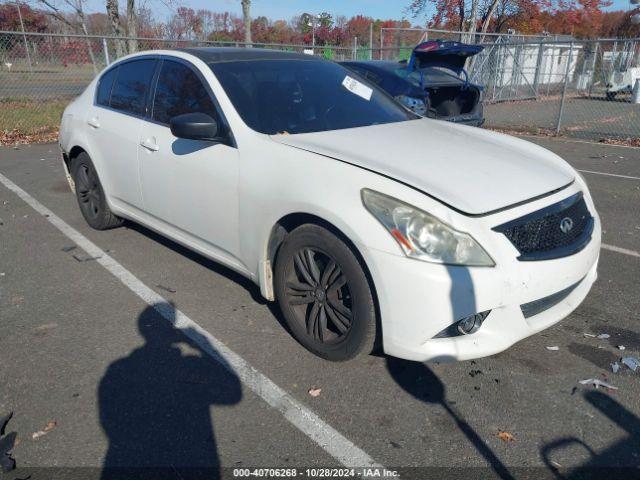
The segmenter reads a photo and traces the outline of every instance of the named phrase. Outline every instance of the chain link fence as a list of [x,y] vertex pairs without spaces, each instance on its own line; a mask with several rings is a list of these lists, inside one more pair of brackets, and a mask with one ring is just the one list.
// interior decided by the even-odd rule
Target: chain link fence
[[[479,34],[467,39],[459,32],[409,31],[390,39],[382,31],[381,48],[360,47],[356,38],[350,47],[267,44],[252,44],[252,48],[267,48],[314,54],[333,60],[401,60],[409,57],[415,44],[422,40],[438,38],[474,42],[482,41],[486,49],[468,62],[469,80],[483,87],[486,127],[515,132],[554,135],[559,134],[594,140],[619,141],[640,145],[640,103],[640,92],[633,93],[633,88],[640,89],[640,39],[577,41],[566,38]],[[111,62],[130,51],[208,46],[246,46],[242,43],[43,34],[0,31],[0,137],[3,143],[22,141],[29,136],[50,140],[54,140],[62,110],[71,99],[80,94],[98,72]]]

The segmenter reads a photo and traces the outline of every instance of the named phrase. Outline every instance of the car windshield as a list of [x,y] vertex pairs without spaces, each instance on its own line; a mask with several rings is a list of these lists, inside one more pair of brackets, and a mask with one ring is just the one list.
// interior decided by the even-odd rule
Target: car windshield
[[256,131],[267,134],[293,134],[326,131],[405,121],[418,118],[380,90],[338,64],[329,61],[315,60],[253,60],[212,63],[210,66],[239,114],[247,125]]

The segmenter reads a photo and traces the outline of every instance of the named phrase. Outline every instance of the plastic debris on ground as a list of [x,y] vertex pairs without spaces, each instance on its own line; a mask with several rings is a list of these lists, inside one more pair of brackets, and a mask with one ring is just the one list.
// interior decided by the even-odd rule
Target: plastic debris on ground
[[86,262],[96,260],[102,258],[101,256],[92,257],[88,256],[79,256],[74,254],[72,255],[75,260],[79,262]]
[[620,350],[625,350],[625,346],[623,345],[619,345],[616,347]]
[[616,362],[611,364],[610,363],[611,369],[614,374],[618,372],[620,368],[619,364]]
[[616,387],[604,381],[598,379],[592,378],[591,378],[579,381],[580,384],[585,385],[593,385],[596,389],[602,387],[612,390],[618,390],[618,387]]
[[559,346],[546,346],[546,349],[552,351],[557,351],[559,350]]
[[164,290],[170,293],[175,293],[178,291],[172,288],[159,284],[157,284],[156,287],[160,289]]
[[57,422],[53,421],[49,421],[43,430],[38,431],[33,433],[32,435],[32,439],[35,440],[47,434],[57,426]]
[[505,442],[513,442],[516,440],[515,436],[508,432],[504,431],[499,431],[497,435],[497,437],[501,440]]
[[317,397],[319,396],[321,392],[321,388],[320,388],[313,387],[308,390],[308,394],[313,397]]
[[64,252],[68,252],[73,250],[77,248],[75,245],[67,245],[69,246],[64,246],[61,250]]
[[623,364],[633,371],[636,372],[639,367],[640,369],[640,363],[636,358],[632,357],[626,357],[622,358],[621,363]]
[[606,339],[610,338],[610,335],[605,333],[603,334],[601,334],[596,337],[596,338],[601,339]]

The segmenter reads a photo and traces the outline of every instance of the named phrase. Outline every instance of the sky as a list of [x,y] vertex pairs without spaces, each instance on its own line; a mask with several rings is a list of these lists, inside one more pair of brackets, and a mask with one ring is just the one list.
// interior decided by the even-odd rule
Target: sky
[[[405,9],[410,4],[411,0],[252,0],[252,17],[265,16],[273,20],[280,19],[289,20],[294,16],[304,12],[313,13],[328,12],[334,16],[343,15],[347,17],[360,14],[376,18],[400,20],[405,17],[413,23],[423,25],[426,17],[412,19]],[[213,11],[229,11],[241,15],[240,0],[174,0],[174,4],[187,6],[195,10],[203,8]],[[160,18],[164,16],[161,11],[166,9],[159,0],[137,0],[139,4],[152,3]],[[104,11],[104,0],[88,0],[88,11]],[[616,9],[629,9],[629,0],[613,0],[613,5],[607,10]],[[120,3],[127,3],[122,0]],[[171,12],[167,11],[167,16]]]

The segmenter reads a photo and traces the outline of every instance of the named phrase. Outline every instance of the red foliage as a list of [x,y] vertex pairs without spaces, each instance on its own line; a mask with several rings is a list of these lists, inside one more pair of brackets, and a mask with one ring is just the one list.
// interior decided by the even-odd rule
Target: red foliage
[[[48,28],[47,20],[44,14],[32,8],[25,4],[20,4],[20,11],[25,30],[32,32],[45,32]],[[4,3],[0,5],[0,30],[17,31],[21,30],[20,20],[16,3]]]

